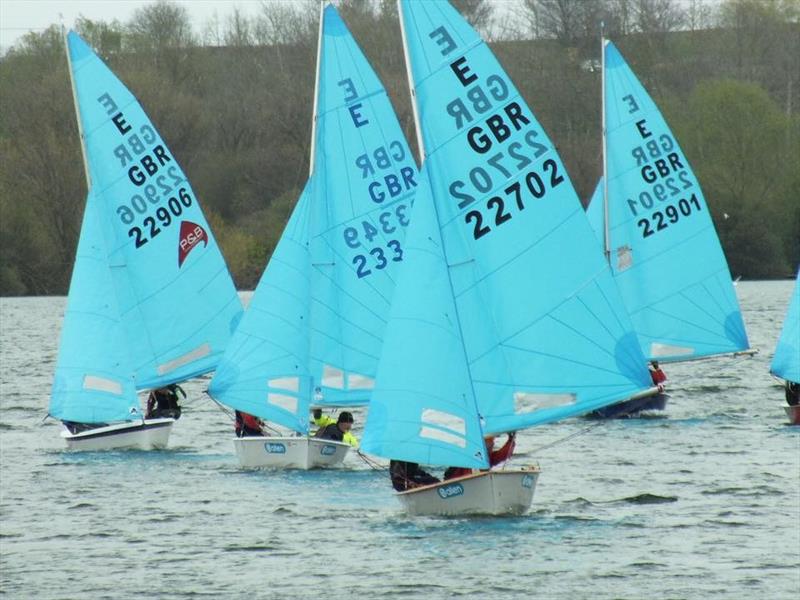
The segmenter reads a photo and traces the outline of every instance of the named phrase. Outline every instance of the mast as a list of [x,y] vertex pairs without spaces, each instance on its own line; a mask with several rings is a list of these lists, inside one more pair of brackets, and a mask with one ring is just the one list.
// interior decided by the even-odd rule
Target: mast
[[608,184],[607,149],[606,114],[605,51],[606,41],[604,35],[604,25],[601,21],[601,94],[602,160],[603,194],[603,208],[604,240],[604,252],[607,262],[611,263],[610,252],[609,223]]
[[[482,441],[484,436],[484,431],[479,408],[467,352],[464,342],[464,337],[461,322],[450,272],[450,266],[441,236],[440,220],[437,206],[432,194],[431,201],[439,229],[439,239],[442,244],[442,253],[447,271],[449,285],[456,315],[456,321],[459,331],[459,335],[473,399],[473,404]],[[409,55],[403,15],[402,0],[397,0],[398,13],[401,27],[401,33],[409,87],[411,94],[411,101],[415,122],[420,159],[420,171],[421,171],[425,156],[424,146],[420,124],[417,101]],[[489,461],[488,451],[485,458]]]
[[73,72],[73,66],[71,61],[71,57],[68,40],[68,33],[62,24],[62,31],[64,38],[64,42],[68,66],[71,88],[77,123],[85,175],[87,187],[87,193],[91,187],[91,179],[89,169],[85,144],[85,140],[82,121],[79,107],[77,94]]
[[416,92],[411,67],[402,8],[402,0],[397,0],[397,7],[399,18],[401,35],[408,83],[411,97],[411,101],[418,147],[419,162],[420,170],[425,159],[425,152],[423,138],[421,130],[416,97]]
[[323,34],[323,28],[325,0],[320,0],[320,8],[317,55],[316,60],[316,68],[313,105],[311,142],[310,150],[309,173],[309,177],[313,174],[315,165],[316,136],[319,86],[321,63],[321,54]]

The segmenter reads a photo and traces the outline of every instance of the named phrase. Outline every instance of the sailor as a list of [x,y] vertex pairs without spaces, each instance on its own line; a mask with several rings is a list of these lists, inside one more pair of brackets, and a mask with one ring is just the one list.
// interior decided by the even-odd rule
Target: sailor
[[237,410],[235,413],[235,432],[237,437],[264,436],[265,434],[263,430],[264,422],[260,419],[250,414]]
[[323,414],[321,408],[315,408],[312,412],[312,423],[319,428],[324,428],[331,424],[335,424],[336,420],[329,416]]
[[664,391],[664,383],[667,379],[666,375],[659,365],[657,361],[651,361],[648,367],[653,384],[658,387],[659,391],[662,392]]
[[800,383],[796,383],[786,379],[785,384],[785,395],[787,403],[791,406],[796,406],[800,405]]
[[440,480],[421,469],[417,463],[395,460],[390,460],[390,476],[394,489],[400,492],[416,488],[422,486],[440,482]]
[[[490,468],[495,466],[509,459],[514,451],[515,445],[515,438],[516,432],[509,432],[507,440],[503,446],[496,450],[494,448],[495,440],[494,436],[484,437]],[[445,480],[468,475],[474,472],[472,469],[460,467],[449,467],[444,474]]]
[[181,415],[181,410],[178,393],[179,391],[186,399],[186,394],[184,390],[176,384],[172,384],[165,387],[152,390],[148,396],[146,413],[145,418],[170,418],[179,419]]
[[[324,419],[328,419],[328,424],[321,428],[316,432],[315,437],[337,441],[343,441],[356,449],[358,446],[358,440],[351,430],[354,420],[352,414],[346,411],[341,412],[335,423],[331,417],[322,416],[320,410],[320,420]],[[316,422],[318,409],[314,411],[315,422]]]

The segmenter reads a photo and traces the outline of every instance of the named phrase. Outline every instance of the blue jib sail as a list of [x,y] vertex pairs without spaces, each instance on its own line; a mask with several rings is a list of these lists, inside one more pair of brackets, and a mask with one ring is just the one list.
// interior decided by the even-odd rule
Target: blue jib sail
[[350,406],[368,403],[371,394],[397,270],[405,256],[403,243],[418,182],[418,171],[384,88],[333,6],[327,5],[322,15],[313,173],[257,289],[248,310],[210,387],[210,393],[223,403],[303,432],[308,430],[308,406]]
[[795,282],[794,291],[789,304],[781,333],[770,368],[771,373],[782,378],[800,384],[800,270]]
[[657,107],[612,43],[605,42],[605,99],[610,261],[615,277],[645,354],[650,360],[682,360],[748,349],[748,341],[729,271],[708,208],[697,180],[677,142]]
[[[51,415],[68,420],[95,422],[125,418],[121,411],[109,416],[108,402],[133,407],[136,398],[117,399],[128,394],[132,380],[137,389],[159,387],[214,370],[242,312],[241,304],[221,254],[188,181],[170,151],[133,95],[74,32],[68,33],[67,41],[76,105],[81,126],[90,189],[76,264],[71,286],[53,392]],[[103,322],[115,324],[112,332],[97,331]],[[100,313],[92,314],[92,307],[101,306]]]
[[[412,221],[413,241],[399,282],[362,447],[385,456],[415,460],[428,453],[431,463],[469,466],[477,461],[468,423],[459,429],[436,423],[461,415],[452,405],[468,407],[472,395],[486,432],[508,431],[580,414],[627,398],[651,386],[645,361],[603,255],[561,161],[547,136],[489,49],[461,16],[446,2],[402,2],[401,8],[426,157],[422,176],[429,178],[434,209],[423,211],[420,197]],[[460,451],[461,463],[445,456],[438,443],[449,436],[451,453]],[[447,277],[445,284],[434,286],[432,260]],[[443,433],[434,446],[422,430],[433,428]],[[444,335],[457,336],[461,343],[430,342]],[[400,421],[404,430],[383,443]],[[473,389],[468,394],[467,375]]]

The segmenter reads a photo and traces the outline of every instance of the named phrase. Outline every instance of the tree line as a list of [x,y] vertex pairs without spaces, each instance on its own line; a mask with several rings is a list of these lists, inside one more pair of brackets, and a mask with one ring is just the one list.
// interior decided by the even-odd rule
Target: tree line
[[[599,37],[601,23],[663,111],[703,187],[733,275],[754,278],[793,276],[800,259],[800,0],[521,0],[513,9],[484,0],[459,0],[452,2],[482,32],[556,146],[581,197],[588,200],[601,172]],[[74,26],[139,99],[193,184],[239,288],[252,289],[259,279],[308,174],[319,4],[312,0],[292,4],[264,2],[255,16],[236,9],[194,31],[186,7],[163,0],[139,9],[128,23],[78,20]],[[81,222],[86,190],[62,33],[55,24],[45,31],[27,34],[0,61],[0,295],[64,294],[67,290]],[[416,145],[395,0],[342,0],[336,5],[386,87],[411,145]]]

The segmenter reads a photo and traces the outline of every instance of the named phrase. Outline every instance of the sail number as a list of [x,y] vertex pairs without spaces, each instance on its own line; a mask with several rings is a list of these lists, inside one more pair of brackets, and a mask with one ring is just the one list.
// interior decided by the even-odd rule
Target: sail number
[[145,214],[148,210],[150,205],[156,205],[160,203],[162,199],[172,193],[177,186],[184,182],[184,178],[178,168],[173,165],[168,168],[166,174],[157,175],[154,180],[155,184],[149,183],[143,186],[141,195],[138,193],[133,195],[130,200],[130,206],[127,204],[122,204],[117,207],[117,213],[121,221],[125,225],[129,225],[133,223],[137,215]]
[[[486,210],[493,212],[495,228],[512,219],[512,212],[506,208],[506,201],[516,206],[516,212],[524,211],[528,198],[540,199],[545,196],[548,186],[552,189],[564,182],[564,176],[558,173],[558,165],[554,159],[546,159],[542,165],[543,175],[534,170],[530,170],[521,178],[525,182],[518,180],[504,189],[505,199],[500,195],[496,195],[489,198],[486,203]],[[493,230],[490,225],[484,223],[484,216],[481,210],[474,209],[467,212],[465,216],[465,223],[473,225],[473,237],[476,241]]]
[[142,223],[142,227],[136,226],[129,229],[128,236],[135,240],[135,248],[139,248],[146,244],[149,240],[156,237],[164,228],[168,227],[174,222],[173,217],[180,217],[185,207],[188,208],[193,204],[193,199],[187,188],[183,187],[179,189],[177,197],[174,196],[169,198],[165,206],[159,207],[155,212],[155,219],[152,215],[145,218]]
[[655,211],[650,218],[645,218],[641,219],[636,223],[642,232],[642,238],[646,238],[675,224],[682,218],[688,217],[692,214],[701,210],[701,205],[694,193],[688,200],[684,198],[680,199],[676,205],[669,205],[662,211]]
[[[377,271],[385,269],[389,262],[401,262],[403,258],[403,251],[399,240],[392,239],[387,242],[385,247],[377,246],[369,250],[369,256],[362,254],[357,255],[353,257],[352,262],[356,269],[356,273],[359,279],[369,276],[373,271],[373,269]],[[389,257],[386,250],[390,251]]]
[[344,229],[343,234],[344,243],[350,248],[355,249],[363,248],[364,253],[356,255],[351,259],[359,279],[365,277],[377,270],[383,270],[391,262],[400,262],[403,258],[403,251],[400,242],[395,239],[391,239],[383,246],[372,246],[374,240],[381,234],[390,236],[400,229],[408,226],[410,221],[407,214],[409,206],[413,206],[414,198],[409,204],[401,203],[379,214],[377,221],[377,226],[368,220],[362,220],[359,227],[350,226]]
[[666,177],[663,181],[652,186],[651,190],[645,190],[639,193],[638,198],[634,199],[630,198],[627,199],[627,204],[633,216],[638,216],[638,208],[649,210],[653,208],[656,199],[661,202],[665,201],[669,198],[679,195],[684,191],[692,188],[693,184],[686,171],[679,171],[675,177]]
[[[538,132],[532,129],[524,135],[524,140],[533,152],[533,157],[528,156],[528,152],[523,152],[523,146],[518,140],[508,145],[508,156],[500,151],[487,159],[486,168],[479,166],[472,168],[469,173],[467,179],[477,193],[482,194],[489,193],[495,185],[493,176],[505,181],[512,177],[512,172],[524,169],[548,151],[547,146],[537,141]],[[462,180],[454,180],[449,187],[450,195],[458,201],[458,208],[462,209],[476,201],[476,197],[470,193],[472,189],[465,191],[467,184]]]

